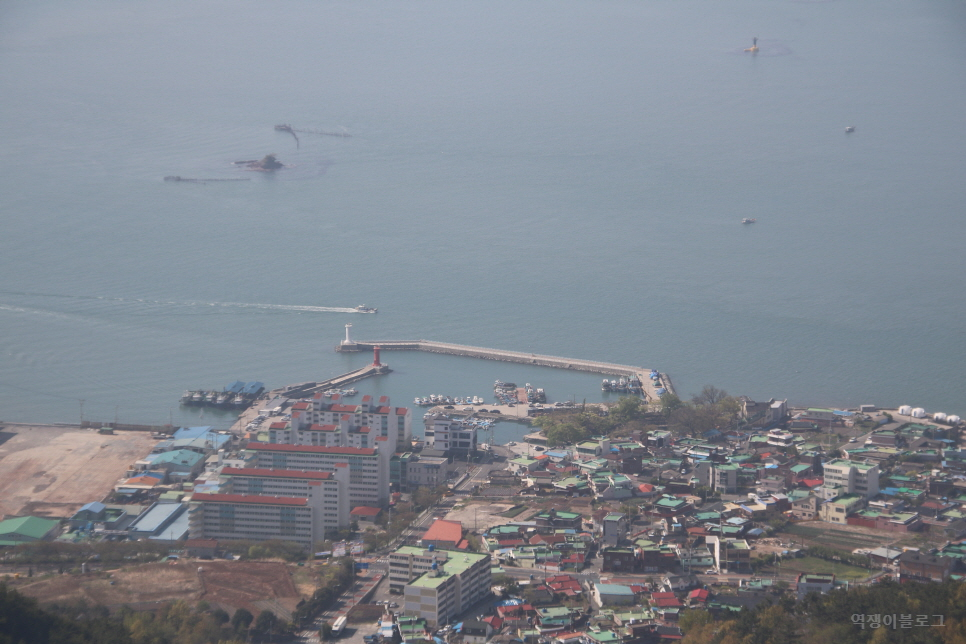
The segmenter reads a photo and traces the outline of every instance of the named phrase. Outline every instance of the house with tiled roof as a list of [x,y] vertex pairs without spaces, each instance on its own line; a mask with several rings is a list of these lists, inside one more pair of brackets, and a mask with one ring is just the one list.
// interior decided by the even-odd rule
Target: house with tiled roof
[[421,543],[424,547],[433,546],[438,549],[455,550],[459,548],[465,541],[464,536],[465,532],[461,522],[436,519],[426,532],[421,539]]

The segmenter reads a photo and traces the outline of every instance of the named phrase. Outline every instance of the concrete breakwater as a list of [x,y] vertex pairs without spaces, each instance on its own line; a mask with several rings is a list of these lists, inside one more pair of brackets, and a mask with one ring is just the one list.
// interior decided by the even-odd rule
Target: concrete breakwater
[[371,350],[377,347],[387,351],[396,350],[420,351],[555,368],[640,379],[643,384],[645,397],[649,400],[656,401],[659,397],[656,390],[662,387],[668,391],[674,393],[670,380],[665,374],[660,374],[657,381],[650,379],[651,370],[643,367],[513,351],[502,350],[423,340],[413,341],[385,341],[381,342],[369,341],[362,342],[356,341],[343,342],[336,346],[336,352],[354,352]]
[[289,398],[298,398],[311,396],[318,392],[330,389],[336,389],[372,376],[387,373],[391,371],[386,365],[374,365],[370,364],[362,368],[324,381],[303,383],[289,387],[279,392],[272,392],[282,394]]

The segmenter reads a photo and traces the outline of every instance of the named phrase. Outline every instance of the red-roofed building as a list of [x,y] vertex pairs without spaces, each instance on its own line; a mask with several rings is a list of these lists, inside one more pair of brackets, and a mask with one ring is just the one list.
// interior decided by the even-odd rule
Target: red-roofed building
[[422,537],[421,542],[424,547],[431,545],[438,549],[456,550],[462,541],[464,541],[464,532],[462,524],[460,522],[437,519],[433,523]]
[[704,589],[695,589],[690,592],[687,597],[689,604],[693,606],[697,604],[703,605],[708,601],[710,594],[708,590]]
[[357,506],[350,511],[350,516],[353,520],[370,525],[374,525],[382,511],[380,508],[363,506]]
[[305,497],[319,497],[318,501],[323,510],[322,523],[329,531],[349,527],[349,467],[334,467],[332,472],[257,468],[246,468],[224,467],[221,472],[223,484],[222,489],[234,494],[250,494],[272,496]]
[[[400,448],[407,450],[411,442],[411,411],[404,407],[391,407],[388,396],[381,396],[376,404],[371,396],[364,396],[360,404],[349,404],[342,401],[341,397],[317,394],[308,404],[309,408],[292,414],[292,431],[286,440],[279,440],[275,442],[294,444],[317,444],[312,441],[317,439],[311,432],[302,434],[302,430],[313,425],[336,425],[339,429],[339,440],[332,439],[323,444],[364,447],[373,447],[372,434],[388,438],[388,449],[393,452]],[[362,433],[356,432],[361,427],[371,427],[369,441],[363,441]],[[354,434],[356,438],[350,438],[350,433]]]
[[651,594],[651,603],[653,607],[658,608],[682,607],[683,605],[673,592],[656,592]]

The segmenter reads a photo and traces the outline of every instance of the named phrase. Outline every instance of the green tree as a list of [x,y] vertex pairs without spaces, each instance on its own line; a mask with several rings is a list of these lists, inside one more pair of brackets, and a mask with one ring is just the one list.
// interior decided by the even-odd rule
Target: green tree
[[492,586],[503,587],[507,594],[514,595],[520,593],[520,586],[514,578],[505,574],[498,574],[492,577],[491,582]]
[[693,629],[700,628],[706,625],[714,622],[713,616],[707,610],[686,610],[680,615],[679,622],[679,626],[686,635]]
[[279,628],[279,621],[276,615],[271,611],[263,609],[256,619],[254,624],[253,631],[258,634],[265,636],[278,632]]
[[683,401],[675,394],[670,392],[666,392],[660,396],[661,406],[661,410],[665,417],[669,417],[676,410],[680,408],[684,405]]
[[254,619],[254,617],[251,612],[243,608],[237,609],[232,617],[230,622],[235,631],[238,632],[248,629]]
[[620,398],[616,404],[610,408],[609,415],[612,421],[618,426],[633,422],[639,421],[644,417],[645,411],[645,407],[641,398],[634,396],[625,396]]
[[321,640],[327,640],[330,638],[332,631],[332,625],[327,621],[323,621],[320,627],[319,635]]

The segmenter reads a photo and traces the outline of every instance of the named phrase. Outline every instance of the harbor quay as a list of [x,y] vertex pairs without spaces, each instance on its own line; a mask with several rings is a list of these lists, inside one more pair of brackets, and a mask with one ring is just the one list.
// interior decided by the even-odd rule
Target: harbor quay
[[656,402],[665,391],[675,393],[669,376],[643,367],[596,361],[464,345],[425,340],[403,341],[355,341],[350,338],[349,329],[351,325],[347,325],[346,338],[335,347],[337,352],[355,352],[379,349],[386,351],[419,351],[507,362],[553,368],[620,376],[624,378],[641,380],[642,386],[642,396],[649,402]]

